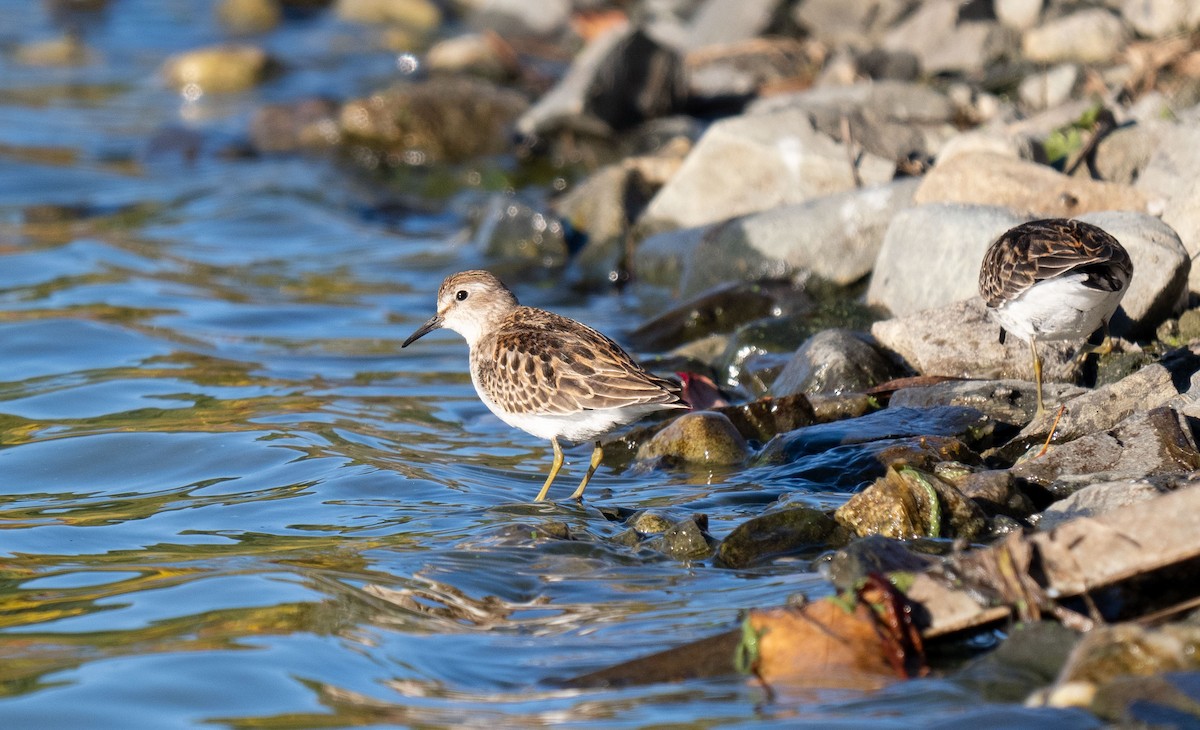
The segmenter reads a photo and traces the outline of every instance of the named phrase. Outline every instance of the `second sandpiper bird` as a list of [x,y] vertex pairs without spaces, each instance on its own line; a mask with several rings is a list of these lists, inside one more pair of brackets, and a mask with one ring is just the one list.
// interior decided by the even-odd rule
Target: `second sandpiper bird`
[[1037,418],[1044,410],[1042,388],[1042,362],[1037,350],[1037,341],[1085,339],[1101,327],[1107,331],[1108,322],[1125,294],[1133,274],[1133,265],[1127,252],[1113,236],[1097,226],[1071,219],[1044,219],[1021,224],[1007,231],[988,248],[982,263],[979,278],[979,291],[991,315],[1001,326],[1001,343],[1006,331],[1029,343],[1032,355],[1037,393]]
[[603,457],[599,437],[657,410],[689,408],[681,399],[679,385],[647,372],[611,339],[581,323],[541,309],[519,305],[517,298],[500,280],[487,271],[475,270],[454,274],[444,279],[437,296],[437,313],[405,340],[403,348],[437,328],[446,328],[461,334],[468,344],[470,373],[476,392],[485,405],[505,423],[551,442],[555,454],[551,470],[535,500],[543,501],[564,460],[559,438],[573,442],[596,440],[588,470],[572,497],[579,500]]

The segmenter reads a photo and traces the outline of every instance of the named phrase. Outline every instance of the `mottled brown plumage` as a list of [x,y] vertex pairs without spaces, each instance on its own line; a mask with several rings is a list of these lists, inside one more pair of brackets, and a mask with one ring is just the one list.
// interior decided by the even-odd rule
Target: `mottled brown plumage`
[[1085,274],[1083,285],[1102,291],[1115,292],[1125,288],[1132,276],[1132,263],[1127,252],[1115,238],[1099,227],[1071,219],[1046,219],[1028,222],[1010,229],[988,248],[980,269],[979,290],[986,305],[993,309],[1016,299],[1037,283],[1070,273]]
[[[468,343],[471,376],[477,392],[484,404],[506,423],[551,442],[556,454],[552,469],[536,500],[543,499],[564,460],[558,438],[574,441],[592,440],[656,410],[688,407],[681,399],[679,385],[645,371],[612,340],[588,326],[547,311],[521,305],[504,284],[487,271],[467,271],[447,277],[439,289],[437,314],[405,341],[404,347],[435,328],[445,327],[460,333]],[[600,443],[596,441],[589,470],[572,498],[580,498],[602,455]]]
[[1127,289],[1133,273],[1132,262],[1127,252],[1113,236],[1095,225],[1068,219],[1048,219],[1028,222],[1010,229],[988,248],[980,268],[979,291],[991,315],[1001,326],[1001,342],[1006,331],[1028,342],[1032,353],[1038,401],[1038,415],[1043,411],[1041,361],[1036,345],[1037,340],[1073,340],[1085,338],[1101,327],[1105,328]]

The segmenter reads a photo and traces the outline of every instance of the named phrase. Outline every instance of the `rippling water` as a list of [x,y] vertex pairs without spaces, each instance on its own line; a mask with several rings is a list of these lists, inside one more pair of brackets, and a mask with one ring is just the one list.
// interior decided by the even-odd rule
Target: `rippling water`
[[[387,78],[393,57],[352,42],[358,32],[323,16],[289,22],[263,41],[291,70],[257,93],[187,105],[157,82],[156,69],[170,52],[224,39],[207,1],[115,0],[101,13],[55,16],[54,4],[1,0],[3,46],[55,36],[76,21],[96,59],[81,68],[36,68],[0,56],[0,725],[6,728],[227,726],[268,728],[359,725],[506,726],[571,723],[581,726],[836,724],[910,725],[980,712],[977,696],[950,684],[926,680],[869,697],[816,696],[801,704],[764,705],[759,690],[739,678],[618,690],[560,690],[551,682],[731,628],[741,607],[778,604],[793,592],[823,593],[825,583],[799,563],[763,571],[732,572],[620,546],[607,539],[620,531],[595,505],[666,506],[708,513],[718,537],[789,487],[787,471],[631,473],[607,464],[589,487],[590,505],[530,505],[550,460],[549,445],[504,427],[476,400],[466,373],[465,345],[451,333],[436,333],[402,354],[399,343],[431,312],[436,283],[446,272],[488,263],[462,242],[465,223],[452,212],[374,217],[362,183],[317,159],[222,156],[258,102],[325,92],[346,96]],[[639,293],[578,299],[549,285],[516,282],[520,296],[618,334],[642,316]],[[587,447],[572,450],[560,498],[586,463]],[[835,504],[839,496],[816,491],[812,503]],[[196,154],[181,152],[179,139],[196,139]],[[563,524],[577,540],[554,539]]]

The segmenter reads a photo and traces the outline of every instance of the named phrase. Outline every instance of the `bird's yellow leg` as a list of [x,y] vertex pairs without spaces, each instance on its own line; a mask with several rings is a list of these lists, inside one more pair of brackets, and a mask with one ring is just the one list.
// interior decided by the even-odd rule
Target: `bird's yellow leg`
[[601,461],[603,453],[600,441],[596,441],[590,462],[589,468],[579,486],[571,496],[572,499],[581,500],[585,489],[590,479],[598,467]]
[[534,501],[543,501],[552,483],[563,465],[564,457],[562,450],[556,438],[552,438],[551,441],[554,452],[554,456],[551,469],[540,491]]
[[1030,345],[1033,361],[1036,388],[1037,398],[1037,406],[1033,421],[1040,419],[1044,411],[1042,369],[1042,361],[1037,351],[1035,338],[1030,337]]

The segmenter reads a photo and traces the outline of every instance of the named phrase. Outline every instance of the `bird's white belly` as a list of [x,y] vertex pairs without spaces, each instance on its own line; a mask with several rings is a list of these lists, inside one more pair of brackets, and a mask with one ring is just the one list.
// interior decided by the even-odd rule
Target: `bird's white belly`
[[606,409],[581,410],[570,414],[535,414],[507,412],[486,395],[485,391],[476,384],[476,390],[480,399],[489,410],[509,426],[520,429],[536,437],[546,440],[557,438],[572,442],[590,441],[620,426],[634,421],[646,414],[664,408],[655,404],[642,404]]
[[1040,341],[1081,339],[1090,335],[1112,316],[1125,291],[1111,292],[1099,290],[1082,285],[1082,275],[1057,277],[1038,283],[1013,300],[991,310],[993,316],[1005,330],[1026,341],[1033,337]]

